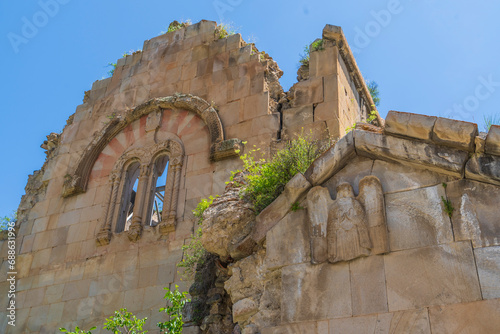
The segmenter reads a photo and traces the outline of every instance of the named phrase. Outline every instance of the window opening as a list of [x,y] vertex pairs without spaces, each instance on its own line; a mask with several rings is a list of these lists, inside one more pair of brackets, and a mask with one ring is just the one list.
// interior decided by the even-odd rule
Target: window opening
[[116,232],[128,231],[131,224],[136,198],[137,189],[139,178],[140,166],[139,162],[133,162],[127,169],[124,176],[125,180],[123,187],[119,218],[116,228]]

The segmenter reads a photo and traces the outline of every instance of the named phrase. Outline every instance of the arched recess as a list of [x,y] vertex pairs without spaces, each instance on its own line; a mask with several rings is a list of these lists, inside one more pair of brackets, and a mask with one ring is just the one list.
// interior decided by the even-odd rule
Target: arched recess
[[94,164],[99,155],[109,142],[125,128],[129,124],[145,115],[155,112],[162,111],[168,109],[182,109],[194,112],[201,117],[207,126],[209,131],[211,144],[210,149],[210,161],[217,161],[237,155],[237,150],[241,149],[241,141],[238,139],[233,139],[225,140],[223,128],[222,124],[216,109],[209,103],[202,98],[188,94],[177,94],[173,96],[152,99],[140,105],[133,109],[128,110],[124,115],[120,115],[113,119],[100,131],[95,134],[94,138],[86,148],[83,154],[72,171],[67,174],[64,183],[62,196],[66,197],[85,192],[91,171]]
[[[152,180],[151,170],[155,161],[158,156],[165,155],[169,161],[169,168],[163,206],[164,214],[159,225],[160,234],[166,234],[175,230],[177,207],[182,165],[184,158],[184,149],[181,143],[171,140],[167,140],[157,144],[141,148],[132,148],[128,150],[118,159],[109,175],[109,186],[104,205],[104,214],[101,220],[101,227],[96,237],[98,245],[107,245],[110,241],[113,231],[120,232],[116,228],[123,216],[120,211],[124,203],[126,193],[125,188],[127,180],[127,167],[132,162],[139,165],[139,180],[131,224],[127,233],[130,241],[137,241],[141,235],[144,223],[144,219],[147,215],[144,209],[149,207],[147,204],[150,199],[148,198],[155,186]],[[121,221],[124,225],[127,221]]]

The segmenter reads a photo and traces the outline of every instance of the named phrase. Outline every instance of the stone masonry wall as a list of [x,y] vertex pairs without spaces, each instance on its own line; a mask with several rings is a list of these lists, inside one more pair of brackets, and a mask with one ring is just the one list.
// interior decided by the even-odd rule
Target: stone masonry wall
[[[77,325],[83,328],[99,325],[118,308],[125,307],[140,317],[148,317],[149,329],[165,317],[157,311],[163,304],[163,288],[177,285],[186,292],[191,282],[182,281],[176,265],[183,257],[181,246],[188,242],[195,225],[192,212],[201,198],[222,193],[230,171],[241,166],[236,151],[244,140],[269,153],[273,144],[279,142],[283,130],[282,119],[285,94],[278,82],[281,72],[278,66],[267,54],[258,52],[253,45],[245,43],[238,33],[221,39],[215,22],[202,21],[196,24],[145,41],[143,49],[118,60],[112,77],[94,82],[61,134],[51,134],[42,147],[47,150],[47,159],[42,169],[30,177],[20,208],[16,232],[16,327],[8,326],[6,317],[7,295],[7,242],[0,241],[2,260],[0,279],[0,333],[54,333],[58,327],[73,328]],[[294,89],[293,108],[310,105],[314,108],[324,106],[323,111],[308,121],[311,128],[318,127],[337,137],[346,123],[366,117],[366,108],[358,101],[370,99],[359,72],[338,27],[326,26],[323,37],[330,41],[324,51],[313,52],[310,83],[300,83]],[[170,209],[175,225],[149,227],[136,212],[140,228],[133,238],[126,232],[118,233],[108,218],[117,212],[123,186],[118,167],[131,162],[127,158],[149,157],[158,146],[171,156],[170,165],[181,166],[170,175],[174,190],[171,201],[176,204]],[[144,180],[151,176],[153,168],[142,163],[140,177]],[[344,69],[338,53],[347,64]],[[196,333],[196,326],[186,329]]]
[[[361,124],[315,161],[304,175],[298,174],[288,183],[283,193],[257,217],[251,235],[257,244],[252,253],[229,266],[231,278],[224,284],[233,301],[233,318],[246,333],[496,333],[500,325],[500,210],[497,204],[500,199],[500,126],[492,126],[488,134],[478,133],[476,124],[428,116],[390,111],[383,128]],[[349,211],[349,216],[335,215],[351,205],[349,193],[344,191],[353,188],[352,201],[361,203],[362,211]],[[336,258],[320,259],[327,251],[320,244],[322,239],[328,244],[328,255],[335,254]],[[337,206],[322,217],[322,202]],[[387,248],[376,252],[379,242],[386,242]],[[361,236],[364,228],[370,232],[364,242]],[[337,258],[340,254],[355,254],[345,259]],[[300,210],[292,210],[292,204],[299,202]],[[363,221],[354,220],[359,214]]]

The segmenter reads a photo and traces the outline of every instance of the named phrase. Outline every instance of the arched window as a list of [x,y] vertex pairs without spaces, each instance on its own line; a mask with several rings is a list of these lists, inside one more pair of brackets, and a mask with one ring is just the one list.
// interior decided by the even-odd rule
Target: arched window
[[140,238],[144,226],[157,227],[160,233],[164,234],[174,231],[181,172],[184,154],[182,145],[175,141],[170,140],[148,147],[126,151],[118,160],[110,174],[109,187],[101,228],[97,235],[97,244],[104,245],[109,244],[113,231],[116,233],[127,232],[129,239],[135,241]]
[[163,210],[163,205],[165,194],[166,181],[168,173],[168,155],[161,155],[153,162],[151,174],[151,185],[148,197],[147,208],[146,225],[155,226],[162,222]]
[[119,202],[119,210],[117,223],[115,227],[115,232],[118,233],[125,231],[128,231],[131,223],[137,191],[138,181],[140,169],[140,164],[138,161],[134,161],[125,169],[121,178],[125,181],[122,183],[121,198]]

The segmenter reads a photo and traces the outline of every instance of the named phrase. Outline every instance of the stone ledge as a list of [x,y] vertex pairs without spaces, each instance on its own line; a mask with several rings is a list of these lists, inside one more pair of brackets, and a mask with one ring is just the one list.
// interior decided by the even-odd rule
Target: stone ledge
[[359,130],[354,130],[354,138],[357,154],[365,157],[393,161],[402,161],[414,164],[423,165],[432,170],[447,174],[461,177],[468,157],[468,153],[463,151],[447,147],[416,141],[400,138]]
[[491,126],[487,135],[485,143],[485,152],[489,154],[500,156],[500,125],[491,125]]
[[475,138],[478,134],[478,129],[477,124],[473,123],[443,118],[437,118],[433,128],[432,139],[435,143],[456,148],[465,150],[470,152],[474,152]]
[[298,173],[287,183],[281,195],[280,195],[256,217],[256,223],[252,238],[256,243],[261,243],[264,239],[268,231],[278,223],[290,210],[292,204],[298,201],[298,199],[312,187],[306,178],[300,173]]
[[500,185],[500,157],[486,154],[481,154],[475,153],[467,162],[465,168],[465,178],[489,183]]
[[415,138],[431,142],[434,125],[438,117],[395,111],[389,111],[385,121],[385,133],[398,136]]
[[354,148],[354,141],[353,132],[349,132],[346,136],[342,137],[338,142],[314,161],[304,174],[305,177],[312,186],[320,185],[347,165],[348,161],[356,155]]

